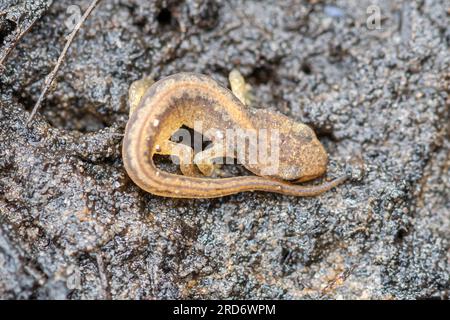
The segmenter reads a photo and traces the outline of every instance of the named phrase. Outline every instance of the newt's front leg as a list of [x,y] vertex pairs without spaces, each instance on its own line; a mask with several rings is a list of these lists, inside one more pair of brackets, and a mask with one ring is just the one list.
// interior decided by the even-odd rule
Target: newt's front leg
[[[199,176],[199,172],[194,164],[194,154],[193,149],[189,146],[180,143],[176,143],[169,140],[165,140],[165,141],[159,144],[155,147],[156,154],[165,155],[171,156],[174,163],[178,162],[181,170],[182,174],[188,176]],[[176,156],[176,159],[172,158]]]
[[214,163],[214,159],[226,157],[226,148],[222,142],[218,142],[213,144],[210,148],[196,154],[194,158],[194,162],[202,173],[203,175],[208,176],[212,176],[217,170],[218,166]]

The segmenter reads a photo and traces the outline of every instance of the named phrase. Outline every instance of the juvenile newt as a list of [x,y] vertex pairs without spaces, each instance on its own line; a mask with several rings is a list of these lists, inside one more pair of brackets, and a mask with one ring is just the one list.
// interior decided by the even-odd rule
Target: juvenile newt
[[[148,192],[160,196],[182,198],[214,198],[246,191],[264,191],[296,196],[315,196],[329,190],[346,180],[345,175],[322,185],[303,186],[295,183],[311,180],[326,173],[328,155],[311,128],[278,113],[246,106],[243,91],[244,83],[237,72],[230,74],[231,87],[236,94],[204,75],[192,73],[180,73],[169,76],[154,83],[148,79],[139,80],[130,86],[130,118],[126,126],[122,154],[125,168],[129,176],[139,187]],[[247,161],[245,156],[249,152],[240,153],[231,151],[232,156],[240,160],[244,167],[256,175],[252,175],[222,178],[210,178],[215,170],[214,159],[225,156],[225,149],[229,154],[231,143],[224,137],[229,130],[257,130],[264,127],[268,133],[277,133],[280,151],[275,172],[265,172],[267,164],[256,163]],[[193,129],[196,121],[202,124],[206,137],[212,141],[212,147],[195,154],[192,147],[171,141],[171,137],[182,125]],[[178,156],[182,175],[167,172],[156,167],[152,157],[156,154]]]

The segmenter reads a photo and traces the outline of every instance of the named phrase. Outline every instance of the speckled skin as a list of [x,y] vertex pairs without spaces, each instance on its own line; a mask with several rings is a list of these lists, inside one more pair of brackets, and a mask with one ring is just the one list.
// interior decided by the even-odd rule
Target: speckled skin
[[[151,193],[162,196],[185,198],[213,198],[245,191],[265,191],[297,196],[313,196],[329,190],[345,180],[345,176],[318,186],[301,186],[282,180],[307,181],[323,175],[326,171],[328,155],[314,133],[308,126],[294,121],[283,115],[265,110],[257,110],[248,108],[230,91],[206,76],[192,73],[178,73],[161,80],[150,86],[149,90],[135,89],[136,95],[129,96],[133,112],[127,125],[123,145],[123,158],[125,167],[132,180],[143,189]],[[195,121],[201,122],[205,132],[214,128],[224,134],[227,129],[258,129],[265,128],[270,133],[272,129],[279,132],[280,149],[279,166],[277,172],[269,175],[264,174],[264,167],[258,163],[246,163],[244,158],[240,158],[241,163],[257,176],[249,176],[215,179],[197,176],[193,164],[181,164],[183,173],[191,176],[184,176],[168,173],[157,169],[153,162],[153,154],[171,154],[164,148],[172,134],[183,125],[193,129]],[[208,136],[215,143],[219,143],[214,136]],[[143,95],[142,99],[136,96]]]

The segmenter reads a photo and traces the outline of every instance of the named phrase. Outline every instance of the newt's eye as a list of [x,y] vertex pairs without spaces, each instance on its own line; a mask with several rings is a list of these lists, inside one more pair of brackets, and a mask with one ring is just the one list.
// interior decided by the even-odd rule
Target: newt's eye
[[313,141],[313,135],[311,133],[307,133],[304,137],[305,141],[308,143]]

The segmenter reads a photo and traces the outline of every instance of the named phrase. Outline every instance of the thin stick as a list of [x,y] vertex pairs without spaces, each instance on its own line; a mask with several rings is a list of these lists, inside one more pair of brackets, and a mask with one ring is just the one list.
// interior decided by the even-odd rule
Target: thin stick
[[99,271],[101,287],[103,292],[103,299],[106,300],[111,300],[111,295],[109,283],[107,275],[106,269],[103,258],[102,252],[99,252],[95,254],[98,270]]
[[102,0],[93,0],[90,5],[74,28],[74,29],[69,36],[65,45],[60,55],[54,68],[51,72],[46,78],[44,87],[27,121],[27,125],[31,122],[33,118],[45,97],[54,80],[59,69],[67,53],[68,49],[73,41],[79,29],[80,29],[84,22],[93,10],[98,4]]
[[16,46],[23,36],[27,33],[40,17],[41,16],[37,16],[32,19],[32,20],[24,29],[20,31],[14,40],[14,42],[5,50],[3,54],[0,58],[0,68],[4,68],[4,64],[6,60],[11,52]]

